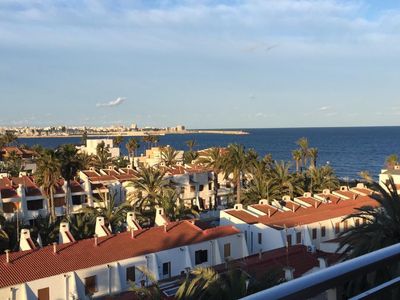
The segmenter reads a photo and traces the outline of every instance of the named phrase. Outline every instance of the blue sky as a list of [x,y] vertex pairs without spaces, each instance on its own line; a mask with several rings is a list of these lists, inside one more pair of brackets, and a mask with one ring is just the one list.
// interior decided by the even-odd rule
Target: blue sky
[[0,0],[0,102],[1,106],[0,125],[104,125],[137,123],[141,126],[168,126],[184,124],[191,128],[223,128],[400,125],[400,1],[273,0],[225,1],[190,0],[182,1],[122,1],[71,0],[65,1],[39,0]]

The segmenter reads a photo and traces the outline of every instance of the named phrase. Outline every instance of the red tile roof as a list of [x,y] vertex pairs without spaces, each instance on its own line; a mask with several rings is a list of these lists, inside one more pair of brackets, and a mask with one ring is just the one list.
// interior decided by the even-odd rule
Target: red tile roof
[[0,178],[0,189],[1,197],[2,199],[13,198],[19,198],[19,197],[16,191],[16,186],[14,186],[12,181],[9,178],[5,177],[4,178]]
[[88,268],[160,251],[192,244],[200,243],[206,241],[240,233],[237,229],[232,226],[224,226],[206,230],[202,230],[188,221],[178,221],[180,222],[171,223],[167,232],[164,231],[164,226],[135,231],[135,238],[132,239],[130,233],[126,232],[106,237],[98,238],[98,246],[95,246],[94,239],[87,239],[72,243],[57,245],[58,250],[57,254],[53,254],[53,246],[49,246],[34,250],[16,252],[10,253],[10,257],[11,263],[7,264],[5,255],[0,255],[0,288],[6,287],[18,284],[69,272],[76,270]]
[[380,204],[375,200],[368,196],[360,196],[354,200],[345,200],[321,205],[317,208],[311,207],[299,210],[295,213],[291,212],[286,212],[272,216],[273,217],[263,216],[259,217],[258,221],[266,225],[284,227],[291,227],[308,224],[339,217],[346,216],[357,211],[355,209],[365,206],[377,206]]
[[251,207],[267,215],[269,215],[270,213],[271,216],[280,211],[276,208],[270,205],[266,205],[256,204],[255,205],[251,205]]
[[225,210],[225,214],[226,213],[236,218],[241,220],[246,223],[251,224],[259,223],[258,217],[255,216],[243,210],[239,210],[231,209],[229,210]]

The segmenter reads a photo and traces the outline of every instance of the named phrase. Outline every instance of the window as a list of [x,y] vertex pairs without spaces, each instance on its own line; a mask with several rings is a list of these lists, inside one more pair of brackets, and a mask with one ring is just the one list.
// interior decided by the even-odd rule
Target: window
[[360,219],[356,219],[355,221],[355,225],[356,227],[360,226]]
[[92,276],[91,276],[84,279],[85,285],[85,294],[88,295],[93,295],[96,291],[97,293],[96,275]]
[[47,286],[47,288],[43,288],[38,290],[38,300],[50,300],[50,296],[49,289]]
[[344,223],[344,229],[345,231],[348,230],[348,220],[346,220],[342,223]]
[[65,204],[65,197],[61,197],[59,198],[54,198],[54,206],[57,207],[63,207]]
[[339,223],[335,223],[335,234],[341,233],[340,232],[340,223],[338,222]]
[[208,250],[199,250],[195,252],[195,263],[196,265],[201,264],[208,261]]
[[261,246],[262,242],[262,233],[258,233],[258,244],[260,244]]
[[34,210],[44,209],[43,208],[43,200],[41,199],[37,200],[31,200],[27,201],[27,209],[31,211]]
[[81,205],[82,203],[82,196],[78,195],[74,195],[76,196],[72,196],[72,204],[75,205]]
[[165,262],[167,263],[163,263],[163,276],[166,276],[170,277],[171,262]]
[[135,281],[135,268],[136,270],[135,266],[131,266],[133,267],[127,267],[126,270],[126,281],[136,282]]
[[224,245],[224,258],[230,257],[231,255],[231,244],[229,243],[225,244]]
[[323,226],[321,228],[321,237],[325,237],[326,235],[326,228],[327,227]]
[[16,205],[12,202],[7,202],[9,203],[3,203],[3,212],[6,213],[14,213],[17,209]]
[[204,185],[200,185],[199,187],[199,191],[203,191],[204,189]]
[[296,235],[296,244],[301,244],[302,238],[301,232],[297,232]]
[[292,245],[292,236],[291,235],[287,235],[286,239],[287,237],[287,247],[293,246]]
[[208,185],[208,189],[211,190],[212,190],[212,183],[209,183]]
[[317,239],[317,230],[318,229],[314,228],[312,230],[312,239]]

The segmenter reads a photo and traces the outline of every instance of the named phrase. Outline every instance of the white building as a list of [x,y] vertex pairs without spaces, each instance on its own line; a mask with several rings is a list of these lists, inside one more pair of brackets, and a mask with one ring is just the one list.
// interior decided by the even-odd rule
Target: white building
[[397,191],[400,192],[400,165],[395,165],[393,168],[389,169],[382,169],[380,174],[379,177],[379,182],[380,186],[386,190],[388,190],[387,189],[386,185],[389,183],[389,179],[392,178],[396,186]]
[[338,191],[331,192],[327,189],[323,193],[312,195],[306,193],[303,197],[299,197],[292,200],[287,196],[281,201],[273,201],[269,205],[267,200],[261,200],[259,204],[249,206],[245,210],[241,204],[236,204],[234,208],[226,210],[220,212],[220,225],[233,225],[242,231],[245,235],[247,245],[250,254],[261,252],[292,245],[300,244],[331,253],[336,251],[338,246],[337,235],[352,226],[358,226],[362,220],[353,218],[345,221],[342,220],[350,214],[355,213],[357,208],[368,205],[377,206],[378,202],[370,197],[372,191],[367,189],[361,185],[348,191],[347,187],[343,187]]
[[145,285],[147,279],[141,271],[144,267],[158,280],[166,279],[183,274],[195,266],[212,266],[220,264],[229,259],[239,259],[249,255],[244,240],[244,235],[232,226],[226,226],[203,230],[189,221],[180,221],[148,229],[133,230],[119,234],[83,240],[77,242],[66,239],[65,243],[42,248],[5,254],[0,256],[0,299],[20,300],[47,299],[88,299],[88,296],[96,297],[118,293],[128,290],[133,283],[139,286]]
[[86,144],[86,146],[83,146],[79,147],[79,150],[88,154],[89,155],[96,155],[97,153],[97,146],[104,141],[105,147],[108,147],[112,158],[121,156],[120,155],[120,150],[118,147],[114,147],[113,139],[87,139]]

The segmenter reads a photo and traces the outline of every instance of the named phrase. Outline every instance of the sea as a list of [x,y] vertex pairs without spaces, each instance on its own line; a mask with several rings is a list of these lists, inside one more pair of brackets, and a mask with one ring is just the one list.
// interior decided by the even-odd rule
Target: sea
[[[387,156],[394,153],[400,153],[400,127],[344,127],[340,128],[290,128],[268,129],[234,129],[243,130],[249,133],[248,135],[202,134],[177,134],[160,136],[160,145],[169,145],[179,150],[187,149],[185,141],[194,139],[197,145],[194,149],[202,149],[214,146],[226,146],[232,143],[243,144],[247,149],[254,148],[261,156],[270,153],[274,160],[292,161],[291,151],[297,148],[296,141],[303,136],[309,140],[310,147],[317,147],[319,150],[318,165],[331,165],[339,177],[345,180],[352,180],[358,178],[359,171],[369,171],[373,177],[377,178]],[[49,138],[21,138],[19,142],[31,146],[38,144],[50,148],[55,148],[64,143],[80,144],[81,140],[79,137]],[[130,137],[126,137],[121,147],[122,154],[127,154],[124,144]],[[139,152],[143,152],[146,147],[146,143],[140,142]]]

